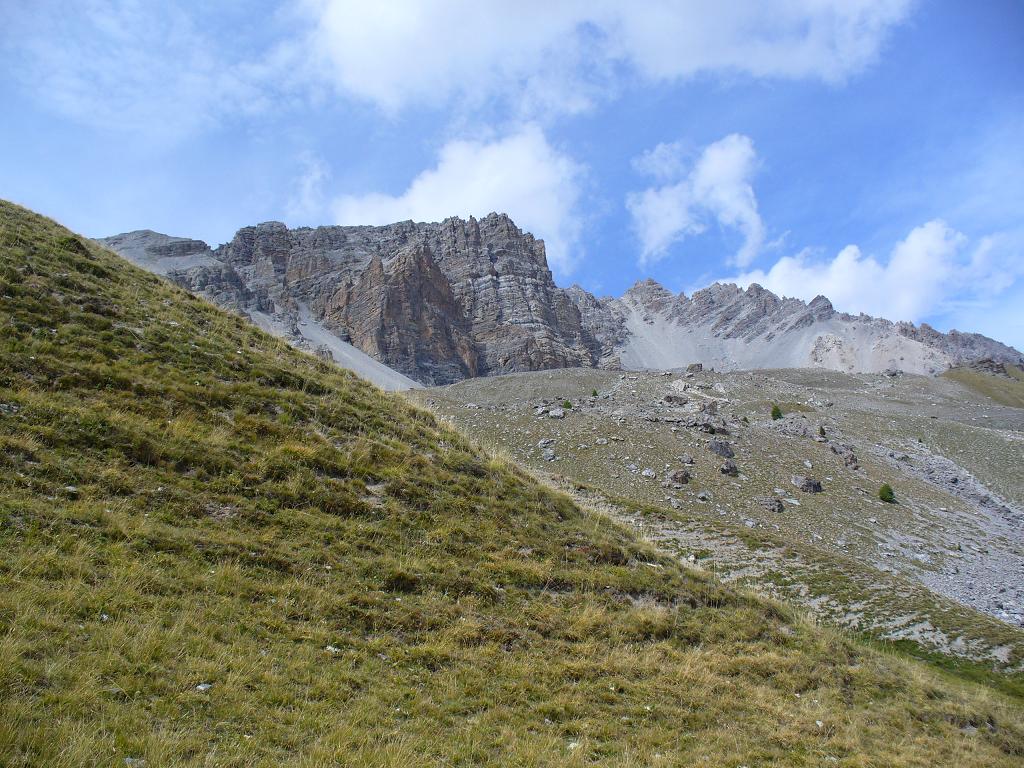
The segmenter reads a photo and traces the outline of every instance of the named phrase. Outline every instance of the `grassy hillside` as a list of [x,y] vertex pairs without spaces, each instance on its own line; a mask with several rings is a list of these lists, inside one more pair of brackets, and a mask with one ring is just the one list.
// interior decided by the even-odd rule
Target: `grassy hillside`
[[1024,756],[1024,710],[1020,701],[797,620],[788,611],[709,583],[475,449],[424,413],[284,344],[125,263],[47,220],[4,202],[0,214],[0,765],[147,765],[655,765],[1011,766]]
[[944,376],[965,386],[986,397],[990,398],[1000,404],[1024,409],[1024,372],[1013,366],[1004,366],[1007,377],[997,376],[968,368],[955,368],[946,372]]

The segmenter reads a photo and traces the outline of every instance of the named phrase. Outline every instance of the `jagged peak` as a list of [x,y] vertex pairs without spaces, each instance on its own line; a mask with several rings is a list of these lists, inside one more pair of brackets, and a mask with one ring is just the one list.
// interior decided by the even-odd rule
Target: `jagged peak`
[[823,295],[818,294],[807,306],[816,313],[831,313],[835,311],[834,307],[829,299]]
[[674,299],[675,295],[658,282],[652,278],[647,278],[639,280],[624,293],[622,298],[638,301],[647,301],[659,299]]

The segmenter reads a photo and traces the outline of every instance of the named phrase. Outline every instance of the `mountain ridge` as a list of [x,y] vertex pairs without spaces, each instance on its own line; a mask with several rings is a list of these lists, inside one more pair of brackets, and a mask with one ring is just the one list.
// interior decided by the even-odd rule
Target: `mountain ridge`
[[695,362],[725,370],[772,367],[817,367],[850,372],[903,371],[930,375],[985,359],[1022,366],[1024,356],[1014,348],[979,334],[937,331],[931,326],[839,312],[824,295],[809,301],[779,296],[755,283],[743,289],[732,283],[714,283],[689,295],[672,293],[651,278],[638,281],[620,297],[597,297],[579,286],[557,287],[548,265],[543,241],[520,229],[507,214],[492,213],[480,219],[452,217],[436,223],[397,222],[393,224],[289,228],[279,221],[242,227],[230,241],[213,249],[203,241],[139,230],[97,240],[145,269],[163,274],[189,290],[250,318],[300,347],[311,347],[301,324],[327,332],[404,376],[431,386],[473,377],[551,368],[580,367],[640,369],[681,367]]

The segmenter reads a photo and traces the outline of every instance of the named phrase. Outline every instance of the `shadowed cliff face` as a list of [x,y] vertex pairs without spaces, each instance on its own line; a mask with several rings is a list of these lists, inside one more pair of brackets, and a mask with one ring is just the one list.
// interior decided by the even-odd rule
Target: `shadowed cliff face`
[[252,318],[303,347],[302,325],[321,327],[391,368],[427,385],[446,384],[470,377],[565,367],[674,368],[696,361],[722,369],[814,367],[853,372],[879,372],[891,369],[933,374],[983,358],[1020,365],[1024,357],[1015,350],[978,334],[940,333],[929,327],[840,313],[821,295],[809,303],[776,295],[756,284],[746,289],[718,283],[689,296],[672,293],[651,279],[639,282],[619,299],[595,297],[578,286],[558,288],[547,266],[543,242],[522,231],[504,214],[491,214],[481,220],[451,218],[439,223],[401,222],[383,226],[331,226],[291,230],[277,221],[241,228],[230,242],[213,250],[203,242],[141,230],[100,241],[137,264],[164,275],[220,305]]
[[479,375],[478,354],[467,322],[448,281],[438,268],[426,246],[420,245],[401,252],[386,270],[380,256],[375,256],[356,282],[341,287],[326,301],[323,314],[326,327],[347,334],[351,343],[377,359],[386,360],[392,368],[430,381],[447,382]]

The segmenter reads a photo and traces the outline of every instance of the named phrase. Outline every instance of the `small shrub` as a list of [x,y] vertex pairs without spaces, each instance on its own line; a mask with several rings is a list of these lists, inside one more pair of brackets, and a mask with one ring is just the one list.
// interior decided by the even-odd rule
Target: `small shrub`
[[592,396],[596,398],[597,396],[598,398],[598,391],[596,388],[592,390]]
[[823,438],[826,437],[826,433],[825,429],[823,425],[819,425],[818,432],[819,436]]
[[562,407],[565,409],[570,409],[572,408],[572,404],[569,400],[565,400],[564,402],[563,400]]
[[894,492],[892,488],[888,483],[884,483],[880,488],[878,494],[880,500],[887,503],[895,503],[896,500]]
[[783,418],[783,413],[781,409],[778,404],[773,404],[771,412],[771,418],[774,420],[778,420]]

